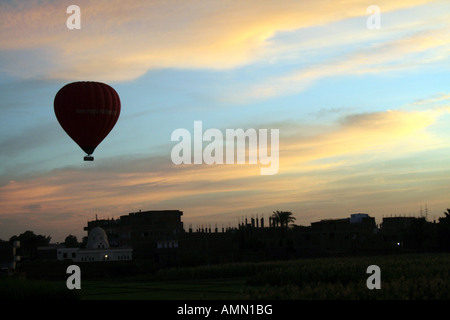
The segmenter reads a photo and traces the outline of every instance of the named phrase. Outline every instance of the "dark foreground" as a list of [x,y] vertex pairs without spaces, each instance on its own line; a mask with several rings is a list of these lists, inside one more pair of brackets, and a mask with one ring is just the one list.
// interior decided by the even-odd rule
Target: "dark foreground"
[[[120,300],[240,300],[256,299],[283,300],[334,300],[338,299],[423,300],[450,300],[450,254],[428,254],[393,255],[383,256],[307,259],[284,261],[226,264],[222,265],[166,269],[137,274],[131,273],[114,276],[110,274],[102,277],[84,277],[81,270],[81,290],[69,290],[66,286],[67,275],[62,279],[31,279],[27,276],[19,278],[11,277],[0,278],[0,299],[45,299]],[[377,265],[380,269],[380,281],[381,289],[368,289],[366,282],[371,275],[366,272],[369,265]],[[95,263],[95,267],[104,268],[101,262]]]

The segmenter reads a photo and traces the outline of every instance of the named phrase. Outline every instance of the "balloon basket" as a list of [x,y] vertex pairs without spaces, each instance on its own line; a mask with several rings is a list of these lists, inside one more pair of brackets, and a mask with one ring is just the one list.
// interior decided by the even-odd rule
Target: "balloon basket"
[[84,159],[84,161],[94,161],[94,157],[92,156],[85,156]]

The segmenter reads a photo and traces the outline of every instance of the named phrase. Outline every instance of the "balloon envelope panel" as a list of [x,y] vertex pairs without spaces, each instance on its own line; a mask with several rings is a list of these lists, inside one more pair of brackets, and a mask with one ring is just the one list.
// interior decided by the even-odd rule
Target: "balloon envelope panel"
[[89,82],[76,82],[70,83],[61,88],[55,96],[54,105],[55,114],[61,126],[72,139],[89,155],[93,153],[95,149],[109,133],[116,123],[119,117],[121,108],[120,99],[117,93],[113,88],[106,84],[98,82]]

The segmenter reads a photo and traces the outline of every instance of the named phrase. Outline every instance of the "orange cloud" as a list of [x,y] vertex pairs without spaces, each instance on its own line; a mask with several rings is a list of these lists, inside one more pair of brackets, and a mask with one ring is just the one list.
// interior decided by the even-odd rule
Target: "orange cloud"
[[[411,154],[448,146],[448,142],[439,140],[426,131],[443,115],[449,111],[437,108],[423,111],[391,111],[349,115],[333,126],[320,132],[306,136],[301,125],[286,124],[280,127],[280,169],[278,174],[271,176],[260,176],[260,165],[193,165],[177,166],[159,159],[146,158],[130,161],[124,164],[122,159],[98,165],[95,169],[70,168],[55,170],[42,175],[9,182],[0,187],[0,215],[3,220],[18,221],[27,217],[43,228],[53,218],[54,224],[66,230],[69,225],[78,225],[80,232],[86,221],[94,218],[97,213],[102,217],[123,215],[138,209],[179,209],[185,212],[184,221],[193,221],[221,219],[230,222],[230,217],[255,212],[265,212],[286,206],[297,207],[303,203],[332,201],[337,194],[361,197],[366,201],[371,195],[382,195],[386,198],[393,199],[388,191],[401,196],[409,192],[414,174],[407,171],[399,178],[391,178],[392,172],[379,168],[372,169],[371,165],[405,158]],[[443,175],[436,174],[433,184],[440,185]]]
[[[280,161],[280,171],[287,170],[301,171],[314,169],[314,161],[326,158],[331,159],[336,158],[337,163],[341,162],[340,156],[346,155],[346,162],[364,162],[361,158],[364,154],[372,155],[377,153],[380,158],[385,159],[399,154],[403,155],[412,152],[422,151],[428,148],[434,148],[444,142],[433,136],[426,131],[443,113],[442,111],[410,111],[388,110],[389,111],[363,114],[357,114],[348,116],[342,120],[339,126],[334,129],[329,129],[325,133],[308,136],[298,139],[294,136],[290,137],[281,154],[283,161]],[[319,168],[327,165],[321,163]]]
[[[350,18],[366,16],[367,1],[343,1],[338,4],[330,1],[267,0],[255,2],[247,1],[189,1],[177,2],[155,1],[80,1],[76,3],[81,9],[81,30],[71,31],[66,28],[66,4],[58,1],[33,1],[18,4],[0,3],[0,50],[11,52],[21,51],[33,53],[35,65],[31,64],[26,70],[13,69],[5,65],[4,71],[23,77],[40,76],[65,79],[90,78],[116,81],[134,79],[150,69],[170,67],[227,69],[263,59],[273,51],[268,40],[280,31],[289,31],[328,23]],[[434,1],[420,0],[396,1],[380,0],[376,3],[386,12],[415,6]],[[42,69],[43,64],[48,67]]]

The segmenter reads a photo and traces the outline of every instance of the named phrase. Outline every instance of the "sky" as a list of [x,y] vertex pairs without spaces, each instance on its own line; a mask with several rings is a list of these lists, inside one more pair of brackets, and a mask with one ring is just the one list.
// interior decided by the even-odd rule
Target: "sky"
[[[87,233],[82,229],[90,220],[115,218],[140,210],[182,210],[185,228],[202,225],[234,226],[245,217],[269,217],[274,210],[292,211],[299,226],[320,220],[348,217],[352,213],[367,213],[381,223],[383,217],[399,215],[416,216],[427,206],[429,220],[438,219],[450,204],[450,2],[446,0],[365,0],[315,1],[297,0],[199,1],[121,1],[107,0],[35,1],[1,0],[0,9],[0,239],[6,240],[27,230],[52,237],[52,242],[62,242],[69,233],[81,239]],[[261,164],[174,164],[170,154],[176,143],[170,136],[179,127],[194,133],[194,121],[202,121],[203,130],[214,128],[224,133],[229,129],[279,129],[279,171],[272,175],[260,175]],[[83,162],[84,152],[64,132],[54,115],[53,102],[58,89],[73,81],[99,81],[111,85],[120,96],[122,109],[117,125],[95,151],[93,162]],[[69,29],[66,23],[73,13],[66,8],[75,4],[80,8],[80,29]],[[367,9],[373,4],[380,9],[379,16]]]

